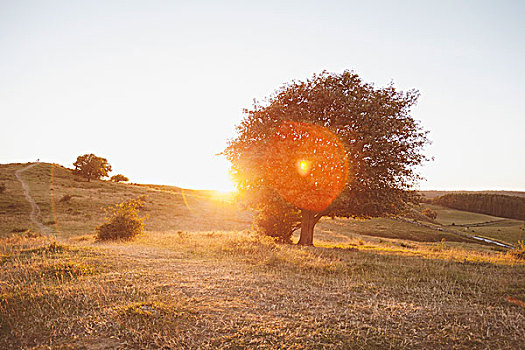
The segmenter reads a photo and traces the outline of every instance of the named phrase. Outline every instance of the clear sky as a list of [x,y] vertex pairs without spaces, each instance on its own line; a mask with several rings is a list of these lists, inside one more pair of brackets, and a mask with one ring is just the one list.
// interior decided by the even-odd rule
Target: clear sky
[[134,182],[168,184],[190,188],[231,189],[226,160],[217,155],[235,134],[235,125],[242,119],[242,108],[249,107],[254,98],[262,99],[284,83],[293,79],[302,80],[322,71],[341,72],[346,69],[354,70],[366,81],[382,86],[392,81],[398,89],[420,89],[421,97],[412,115],[430,132],[432,143],[425,152],[436,159],[420,169],[427,181],[421,183],[421,189],[492,189],[525,190],[525,1],[228,1],[93,1],[22,1],[0,0],[0,163],[35,161],[55,162],[71,167],[79,154],[92,153],[107,158],[116,172],[125,174]]

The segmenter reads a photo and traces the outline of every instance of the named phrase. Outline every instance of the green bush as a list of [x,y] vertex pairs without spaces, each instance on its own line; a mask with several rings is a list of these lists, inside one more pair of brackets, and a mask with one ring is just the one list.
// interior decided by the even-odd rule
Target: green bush
[[277,242],[284,243],[291,243],[291,237],[293,233],[300,225],[300,213],[296,209],[280,200],[275,200],[267,203],[264,207],[260,208],[254,222],[257,232],[263,235],[273,237]]
[[144,231],[144,221],[147,217],[140,217],[138,211],[144,206],[145,200],[145,196],[141,196],[113,206],[106,209],[106,222],[96,228],[97,238],[99,240],[131,239]]

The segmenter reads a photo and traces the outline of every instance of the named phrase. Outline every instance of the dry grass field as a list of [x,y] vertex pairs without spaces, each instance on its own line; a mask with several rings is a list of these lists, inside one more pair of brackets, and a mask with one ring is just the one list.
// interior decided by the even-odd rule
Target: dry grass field
[[497,217],[481,214],[468,212],[432,205],[426,205],[435,210],[438,215],[436,221],[441,224],[446,226],[450,229],[454,229],[466,233],[483,237],[499,240],[506,243],[515,244],[519,241],[525,241],[525,225],[524,221]]
[[[0,165],[0,182],[7,186],[0,199],[0,348],[49,349],[103,349],[126,348],[149,349],[368,349],[401,348],[413,349],[454,348],[517,349],[525,347],[525,263],[507,250],[490,245],[480,245],[461,234],[465,227],[456,225],[481,223],[485,218],[454,218],[455,227],[451,227],[448,215],[462,215],[437,208],[438,219],[423,226],[400,219],[384,218],[365,221],[325,218],[316,227],[315,247],[280,245],[256,235],[251,228],[251,214],[217,193],[185,190],[176,187],[123,184],[75,179],[67,168],[41,163],[21,174],[41,211],[40,221],[47,227],[43,233],[29,221],[30,208],[13,173],[27,164]],[[96,242],[93,229],[104,221],[103,207],[145,194],[146,232],[132,241]],[[494,238],[515,244],[515,237],[496,229]]]

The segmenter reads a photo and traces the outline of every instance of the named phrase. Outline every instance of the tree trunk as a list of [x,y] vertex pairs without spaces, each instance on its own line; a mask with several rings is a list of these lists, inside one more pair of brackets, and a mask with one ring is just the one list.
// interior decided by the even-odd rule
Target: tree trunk
[[303,209],[301,211],[301,226],[300,239],[297,245],[302,245],[313,246],[313,238],[314,228],[316,224],[319,220],[322,215],[319,213]]

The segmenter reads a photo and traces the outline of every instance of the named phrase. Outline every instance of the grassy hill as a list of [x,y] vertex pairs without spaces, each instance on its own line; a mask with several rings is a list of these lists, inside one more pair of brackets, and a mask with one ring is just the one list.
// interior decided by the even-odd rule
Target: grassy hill
[[[73,176],[70,170],[61,166],[42,163],[23,173],[23,177],[29,186],[31,194],[40,208],[41,212],[40,220],[48,227],[48,232],[64,237],[93,233],[95,227],[104,221],[104,208],[138,196],[146,195],[146,203],[144,212],[150,216],[147,225],[147,230],[167,230],[171,229],[194,230],[220,230],[243,229],[252,227],[250,214],[239,212],[227,203],[226,199],[211,191],[201,191],[187,190],[170,186],[146,185],[134,185],[104,181],[95,181],[87,182],[83,179]],[[6,184],[6,189],[0,198],[0,212],[3,216],[0,222],[0,234],[5,236],[12,232],[20,232],[26,229],[37,229],[27,220],[30,209],[14,173],[18,169],[23,168],[26,164],[0,164],[0,182]]]
[[[382,218],[366,221],[324,218],[316,228],[315,247],[280,245],[256,235],[251,230],[251,214],[215,192],[186,190],[172,186],[124,184],[76,179],[67,168],[49,164],[39,164],[21,174],[41,212],[37,219],[47,228],[39,235],[25,230],[43,231],[29,220],[31,208],[14,173],[28,164],[0,164],[0,182],[7,186],[0,199],[0,348],[104,349],[121,348],[300,349],[397,348],[501,348],[514,349],[522,347],[525,328],[525,264],[507,250],[473,241],[468,235],[484,231],[512,244],[518,238],[512,221],[503,232],[504,222],[497,218],[434,207],[438,215],[435,221],[425,219],[417,207],[406,218]],[[95,242],[94,227],[104,221],[103,207],[145,194],[146,233],[129,242]],[[502,231],[488,231],[494,221]]]

